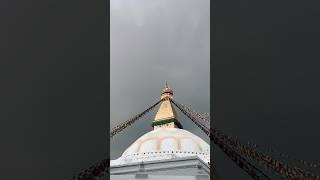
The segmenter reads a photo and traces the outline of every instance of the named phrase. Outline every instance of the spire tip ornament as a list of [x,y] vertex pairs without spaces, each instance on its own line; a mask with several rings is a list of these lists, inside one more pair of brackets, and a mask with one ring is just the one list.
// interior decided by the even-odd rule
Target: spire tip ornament
[[167,80],[165,83],[165,86],[163,90],[162,91],[161,96],[161,100],[168,100],[173,98],[173,92],[169,87],[167,83]]

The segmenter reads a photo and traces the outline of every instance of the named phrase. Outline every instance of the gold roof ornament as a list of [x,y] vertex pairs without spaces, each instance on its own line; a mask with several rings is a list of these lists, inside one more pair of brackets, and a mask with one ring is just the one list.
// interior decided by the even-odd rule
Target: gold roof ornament
[[167,83],[166,81],[164,89],[162,90],[161,97],[159,98],[168,100],[170,97],[172,100],[173,96],[173,92],[169,87]]
[[171,99],[173,99],[173,91],[171,90],[166,81],[164,89],[162,90],[161,97],[162,101],[159,109],[154,119],[153,124],[154,129],[161,128],[182,128],[181,124],[178,122],[175,110],[170,100]]

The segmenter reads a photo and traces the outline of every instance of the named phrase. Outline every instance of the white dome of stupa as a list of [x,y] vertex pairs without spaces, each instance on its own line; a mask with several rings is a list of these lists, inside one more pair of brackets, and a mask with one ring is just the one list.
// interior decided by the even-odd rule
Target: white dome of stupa
[[111,165],[117,165],[133,163],[137,162],[157,160],[177,158],[181,157],[196,156],[206,163],[210,163],[210,147],[207,143],[197,136],[185,130],[176,128],[160,128],[149,132],[145,134],[139,138],[131,145],[126,149],[120,158],[111,161]]
[[128,164],[139,162],[159,160],[179,158],[185,157],[196,156],[200,159],[206,164],[210,163],[210,146],[203,140],[197,136],[188,131],[184,130],[178,120],[174,109],[170,101],[173,97],[172,91],[167,85],[162,92],[161,97],[162,101],[160,107],[152,124],[154,129],[140,137],[123,152],[122,156],[115,160],[111,160],[110,165],[112,166]]

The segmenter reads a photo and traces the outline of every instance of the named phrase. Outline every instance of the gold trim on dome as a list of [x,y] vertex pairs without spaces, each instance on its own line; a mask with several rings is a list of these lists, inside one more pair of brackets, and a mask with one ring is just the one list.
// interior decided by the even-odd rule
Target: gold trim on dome
[[141,142],[140,140],[140,142],[137,149],[136,148],[136,152],[139,152],[141,147],[144,143],[148,141],[153,140],[156,142],[156,151],[159,151],[161,147],[162,141],[166,139],[174,139],[176,141],[177,145],[177,149],[179,149],[180,151],[181,147],[181,143],[179,139],[180,138],[178,138],[174,136],[168,136],[166,137],[161,137],[163,138],[157,137],[151,137],[146,139]]
[[[149,137],[145,139],[136,141],[134,144],[138,144],[138,145],[137,149],[136,147],[134,153],[139,153],[140,150],[142,145],[146,142],[152,140],[154,140],[156,144],[156,151],[160,151],[161,145],[163,140],[168,139],[174,139],[176,141],[177,145],[177,150],[182,150],[181,147],[181,140],[186,139],[194,139],[189,136],[179,137],[171,136],[161,137],[152,136],[154,137]],[[201,143],[195,140],[191,141],[194,142],[199,151],[202,152],[203,150],[202,146],[201,148]],[[127,155],[128,152],[127,152],[130,147],[123,153],[123,155]]]

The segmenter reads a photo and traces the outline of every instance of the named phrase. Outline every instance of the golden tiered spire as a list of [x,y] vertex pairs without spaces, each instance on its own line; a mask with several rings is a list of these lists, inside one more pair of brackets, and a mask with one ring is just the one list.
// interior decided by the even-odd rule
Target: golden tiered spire
[[170,100],[171,99],[173,99],[173,91],[171,90],[166,81],[164,89],[162,91],[161,95],[161,99],[163,100],[157,113],[153,122],[153,125],[154,129],[161,128],[174,128],[179,127],[177,128],[182,128],[181,124],[177,121],[177,118],[175,110]]

